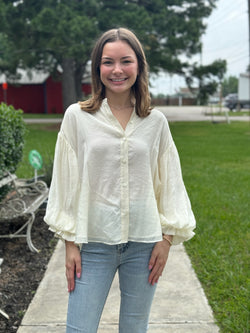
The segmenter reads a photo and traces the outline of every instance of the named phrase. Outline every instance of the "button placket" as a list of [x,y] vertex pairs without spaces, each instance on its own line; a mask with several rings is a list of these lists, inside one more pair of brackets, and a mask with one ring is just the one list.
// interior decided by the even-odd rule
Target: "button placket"
[[121,241],[123,242],[127,242],[128,235],[129,229],[129,190],[128,186],[129,182],[128,183],[129,178],[128,173],[128,139],[125,135],[121,140],[121,194]]

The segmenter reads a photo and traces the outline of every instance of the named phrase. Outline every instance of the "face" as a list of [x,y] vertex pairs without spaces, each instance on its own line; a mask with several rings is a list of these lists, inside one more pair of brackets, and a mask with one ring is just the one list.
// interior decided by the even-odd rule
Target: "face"
[[119,94],[130,93],[131,88],[134,84],[136,80],[138,72],[138,63],[136,55],[132,48],[125,42],[120,40],[110,43],[106,43],[103,49],[100,68],[100,78],[105,87],[106,97],[112,94]]

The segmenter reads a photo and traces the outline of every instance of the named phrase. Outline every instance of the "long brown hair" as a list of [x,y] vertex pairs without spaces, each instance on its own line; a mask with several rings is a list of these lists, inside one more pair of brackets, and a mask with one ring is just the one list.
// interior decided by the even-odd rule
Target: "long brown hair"
[[118,40],[124,41],[132,48],[136,55],[138,63],[138,75],[136,81],[132,87],[132,93],[136,101],[136,113],[141,117],[145,117],[149,115],[150,111],[150,104],[151,100],[148,87],[148,67],[143,49],[138,39],[129,29],[122,28],[107,30],[98,40],[93,50],[91,58],[92,62],[91,66],[92,86],[92,97],[85,101],[79,102],[81,109],[87,112],[92,113],[96,112],[100,107],[102,102],[105,97],[105,87],[100,78],[100,66],[103,49],[106,43],[114,42]]

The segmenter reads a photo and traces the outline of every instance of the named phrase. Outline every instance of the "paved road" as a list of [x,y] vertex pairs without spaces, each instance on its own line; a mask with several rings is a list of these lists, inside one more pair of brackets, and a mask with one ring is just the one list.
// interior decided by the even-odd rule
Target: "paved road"
[[[158,106],[157,109],[161,110],[166,116],[169,122],[178,121],[200,121],[221,122],[242,121],[250,121],[250,116],[234,116],[228,117],[227,113],[227,109],[222,108],[222,112],[224,112],[224,116],[218,116],[211,114],[212,112],[216,113],[218,109],[213,108],[209,107],[193,106]],[[50,118],[33,119],[25,119],[26,123],[59,123],[63,120],[60,118],[54,118],[50,119]]]
[[212,114],[219,110],[214,108],[209,107],[197,106],[186,106],[182,107],[174,106],[160,106],[156,107],[163,112],[166,116],[169,121],[201,121],[220,122],[224,122],[239,121],[250,121],[250,116],[234,116],[228,117],[228,113],[226,108],[222,108],[222,113],[223,111],[225,115],[219,116]]

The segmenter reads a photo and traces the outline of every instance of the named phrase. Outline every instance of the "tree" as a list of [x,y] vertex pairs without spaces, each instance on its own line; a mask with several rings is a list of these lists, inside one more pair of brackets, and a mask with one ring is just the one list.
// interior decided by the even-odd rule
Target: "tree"
[[143,44],[150,67],[151,72],[156,73],[162,69],[172,73],[177,73],[185,75],[185,68],[189,66],[187,62],[183,61],[181,57],[184,53],[188,57],[200,52],[201,46],[200,37],[205,31],[206,26],[203,21],[204,18],[209,16],[217,0],[206,1],[200,0],[157,0],[153,1],[149,0],[119,0],[115,1],[109,0],[105,0],[101,10],[98,17],[99,27],[102,32],[110,28],[120,26],[124,26],[134,30]]
[[229,76],[229,77],[224,79],[222,83],[222,91],[223,97],[224,97],[231,93],[237,93],[238,91],[238,78],[234,76]]
[[8,75],[10,77],[11,73],[15,73],[17,67],[19,62],[19,59],[15,56],[16,52],[15,47],[8,39],[6,35],[2,33],[0,33],[0,72],[2,72]]
[[108,29],[121,26],[130,28],[135,32],[143,44],[150,67],[150,71],[156,73],[161,70],[186,76],[190,66],[188,61],[184,61],[182,56],[185,55],[189,58],[200,51],[201,46],[200,39],[206,28],[203,19],[209,16],[217,1],[218,0],[154,0],[105,0],[101,1],[95,0],[46,0],[40,1],[32,0],[12,1],[0,0],[0,6],[5,6],[7,20],[3,32],[15,46],[19,56],[19,66],[27,67],[40,68],[53,72],[59,65],[62,69],[62,76],[64,103],[64,108],[81,96],[80,84],[94,43],[100,33]]
[[63,102],[65,108],[70,104],[80,98],[81,82],[83,72],[89,58],[89,51],[92,47],[93,43],[98,31],[96,21],[92,19],[95,12],[91,0],[83,1],[71,0],[73,1],[60,1],[46,0],[42,1],[26,0],[18,2],[13,2],[6,5],[6,10],[9,24],[5,32],[8,36],[10,41],[14,41],[17,50],[21,50],[19,54],[20,58],[19,67],[24,67],[42,69],[54,73],[60,65],[62,72]]
[[208,97],[212,95],[216,92],[218,85],[222,83],[223,77],[226,71],[226,60],[217,60],[210,64],[205,66],[203,65],[198,66],[197,64],[194,64],[189,73],[186,77],[186,81],[190,89],[192,90],[192,85],[194,80],[198,80],[199,84],[199,90],[197,98],[200,105],[203,105],[207,103]]
[[5,7],[3,2],[0,1],[0,20],[1,24],[0,37],[0,73],[4,73],[9,76],[15,73],[19,62],[19,60],[16,48],[13,42],[14,41],[9,40],[9,39],[6,33],[3,32],[7,30],[8,23],[7,22],[6,11],[6,7]]

